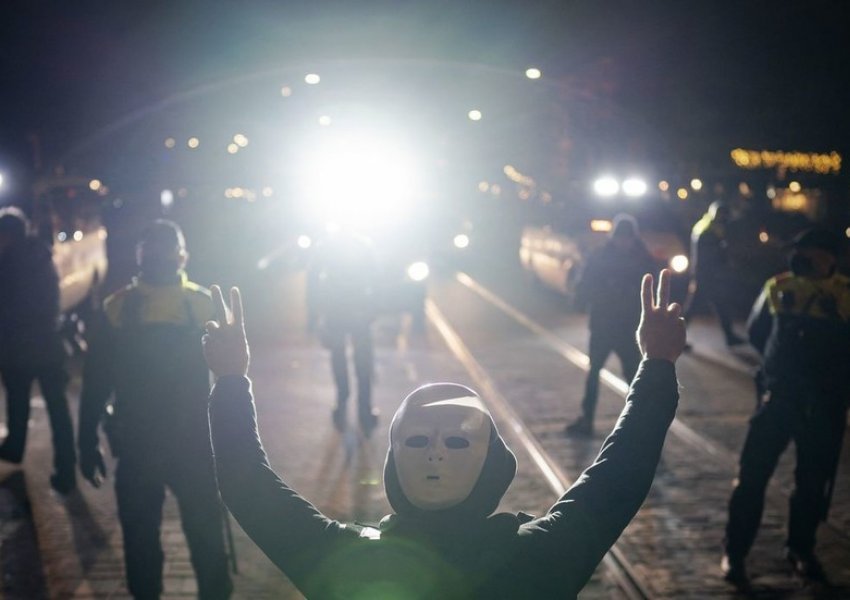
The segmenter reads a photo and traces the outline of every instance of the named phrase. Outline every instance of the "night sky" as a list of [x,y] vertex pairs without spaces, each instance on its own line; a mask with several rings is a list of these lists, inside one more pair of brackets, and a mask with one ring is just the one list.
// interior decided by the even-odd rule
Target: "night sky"
[[846,2],[683,2],[597,1],[525,2],[165,2],[109,3],[93,2],[6,2],[0,24],[0,169],[29,171],[34,167],[28,134],[37,133],[44,161],[50,164],[86,135],[127,114],[194,86],[287,62],[343,58],[386,58],[471,63],[521,71],[528,65],[540,66],[547,80],[603,94],[652,133],[650,147],[659,153],[683,153],[694,161],[725,155],[735,146],[816,152],[850,151],[850,10]]

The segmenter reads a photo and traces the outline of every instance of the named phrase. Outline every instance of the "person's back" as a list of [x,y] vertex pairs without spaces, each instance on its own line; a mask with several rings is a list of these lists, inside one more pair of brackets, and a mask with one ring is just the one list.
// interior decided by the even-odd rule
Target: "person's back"
[[376,287],[377,266],[373,249],[369,240],[349,231],[341,231],[333,234],[318,244],[311,266],[311,283],[315,288],[312,293],[316,301],[317,313],[327,320],[347,326],[370,321],[376,310]]
[[65,353],[58,330],[59,310],[59,282],[49,247],[28,234],[28,221],[22,211],[12,206],[0,210],[0,370],[6,394],[7,423],[8,435],[0,447],[0,459],[17,464],[23,460],[30,412],[30,395],[33,382],[37,379],[48,411],[53,437],[55,472],[51,478],[51,484],[58,493],[68,493],[76,487],[75,458],[72,425],[65,395],[67,376],[64,369]]
[[0,279],[3,283],[0,293],[0,316],[3,345],[2,363],[7,365],[30,366],[43,364],[61,359],[61,349],[58,332],[59,306],[59,288],[58,279],[49,248],[37,238],[29,237],[8,247],[0,259]]
[[579,286],[582,299],[589,307],[591,329],[602,327],[617,328],[625,326],[633,330],[637,325],[640,315],[640,307],[636,300],[639,296],[641,278],[645,273],[654,271],[656,267],[654,260],[641,240],[635,236],[634,241],[625,247],[620,247],[614,241],[609,241],[592,255],[583,271]]
[[137,598],[159,597],[162,592],[163,554],[159,537],[166,487],[174,494],[180,507],[181,519],[198,585],[200,599],[226,599],[232,590],[224,548],[221,508],[217,492],[205,405],[209,389],[209,375],[200,348],[201,329],[213,311],[207,290],[188,281],[183,268],[188,257],[182,232],[174,222],[155,221],[145,232],[136,252],[141,274],[129,286],[105,299],[100,331],[92,341],[84,369],[78,441],[82,474],[97,488],[106,474],[97,432],[108,399],[114,395],[113,409],[105,424],[113,453],[118,459],[115,477],[116,498],[123,537],[128,589]]
[[[209,390],[209,375],[198,343],[204,322],[210,315],[209,295],[203,288],[182,279],[172,285],[154,286],[138,281],[105,300],[104,308],[111,332],[110,349],[116,400],[114,417],[122,430],[122,443],[146,453],[153,451],[168,455],[174,445],[184,443],[187,437],[203,439],[206,434],[203,401]],[[169,446],[150,446],[151,439],[156,439]]]
[[765,286],[774,310],[772,329],[763,349],[765,360],[765,373],[770,385],[782,385],[813,389],[847,389],[850,377],[846,368],[850,355],[850,279],[840,274],[834,274],[827,279],[817,280],[786,273],[770,280]]

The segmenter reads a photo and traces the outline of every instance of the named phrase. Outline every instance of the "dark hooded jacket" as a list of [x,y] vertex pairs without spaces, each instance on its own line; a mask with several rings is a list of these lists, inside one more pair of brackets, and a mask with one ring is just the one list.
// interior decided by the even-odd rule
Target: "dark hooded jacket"
[[639,300],[641,281],[644,274],[658,272],[657,264],[644,243],[640,238],[636,238],[634,245],[628,249],[620,249],[611,240],[592,253],[582,271],[577,286],[577,304],[589,306],[589,328],[593,331],[610,331],[632,337],[640,319],[640,304]]
[[674,415],[678,397],[674,366],[667,361],[650,360],[643,363],[635,379],[619,421],[594,462],[544,516],[535,519],[523,514],[490,513],[507,486],[501,483],[503,474],[513,469],[506,446],[497,434],[485,461],[482,479],[493,478],[482,486],[498,496],[473,502],[471,510],[406,511],[396,495],[400,492],[391,472],[385,472],[385,485],[397,513],[383,519],[379,530],[348,525],[328,518],[288,486],[273,472],[259,438],[249,379],[232,375],[220,378],[211,395],[210,418],[220,490],[227,505],[245,531],[308,599],[573,598],[581,590],[603,557],[637,511],[649,489],[669,425]]
[[0,367],[29,368],[41,366],[61,364],[64,359],[64,353],[58,329],[59,315],[59,282],[57,272],[52,260],[50,248],[39,239],[28,237],[8,247],[0,258]]

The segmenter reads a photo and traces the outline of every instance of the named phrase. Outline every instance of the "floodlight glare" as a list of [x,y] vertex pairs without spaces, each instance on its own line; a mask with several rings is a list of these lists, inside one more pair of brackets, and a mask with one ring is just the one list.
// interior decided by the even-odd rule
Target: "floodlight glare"
[[631,197],[640,197],[646,194],[647,190],[647,183],[642,179],[634,177],[630,177],[623,182],[622,188],[625,195]]
[[610,176],[602,176],[595,180],[593,184],[593,189],[596,194],[601,197],[611,197],[618,193],[620,186],[616,179]]
[[416,161],[407,156],[402,145],[395,140],[375,138],[368,133],[340,132],[321,138],[322,142],[306,150],[298,167],[300,194],[311,212],[306,216],[321,222],[333,222],[345,227],[360,229],[392,223],[402,214],[410,209],[418,184],[418,171],[415,167]]
[[297,239],[297,244],[300,248],[304,249],[308,249],[312,246],[312,241],[310,237],[305,234],[301,234]]

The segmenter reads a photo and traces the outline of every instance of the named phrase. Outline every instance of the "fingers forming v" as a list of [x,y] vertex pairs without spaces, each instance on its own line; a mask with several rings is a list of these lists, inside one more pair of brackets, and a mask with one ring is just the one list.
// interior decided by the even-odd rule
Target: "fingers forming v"
[[234,286],[230,290],[230,297],[233,316],[233,324],[238,327],[244,329],[244,322],[243,309],[241,295],[239,288]]
[[218,321],[219,327],[228,324],[228,310],[222,294],[221,289],[218,285],[212,285],[210,289],[214,306],[215,319]]
[[653,276],[648,273],[643,276],[641,284],[641,302],[642,312],[645,314],[650,312],[653,307],[652,291],[653,285]]
[[659,284],[657,294],[657,308],[666,309],[669,303],[670,297],[670,271],[667,269],[661,269]]

